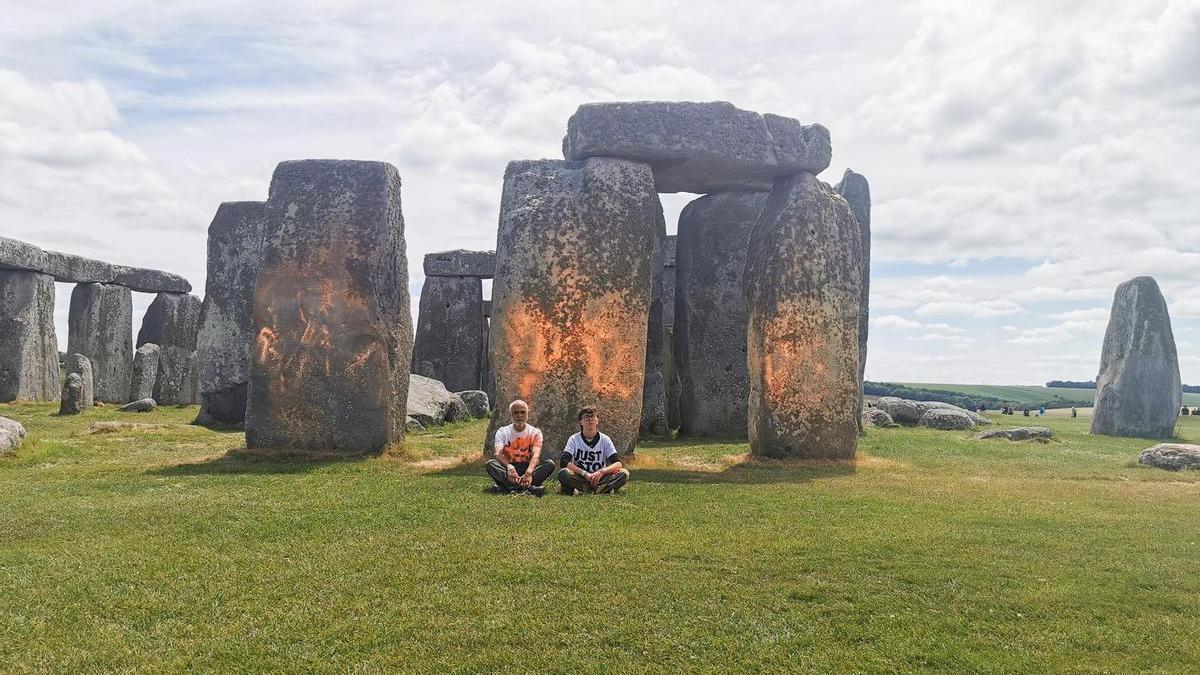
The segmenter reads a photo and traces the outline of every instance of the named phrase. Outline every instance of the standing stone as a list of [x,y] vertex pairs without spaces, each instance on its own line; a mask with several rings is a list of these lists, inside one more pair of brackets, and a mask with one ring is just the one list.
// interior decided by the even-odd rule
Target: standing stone
[[859,303],[861,296],[861,244],[858,226],[845,200],[807,172],[777,182],[750,237],[744,279],[749,309],[747,335],[749,383],[748,430],[752,454],[772,458],[853,458],[858,440]]
[[846,199],[859,228],[861,243],[862,281],[859,313],[859,397],[858,408],[859,432],[863,432],[862,419],[862,410],[863,382],[865,375],[869,321],[870,254],[871,246],[870,219],[871,211],[870,189],[866,178],[850,169],[846,169],[842,180],[835,188],[840,195]]
[[413,350],[414,372],[418,371],[416,364],[422,364],[422,374],[442,382],[452,391],[477,389],[481,386],[483,330],[484,323],[481,279],[473,277],[432,277],[426,277],[421,293],[415,342]]
[[58,345],[54,329],[54,280],[51,276],[30,272],[0,270],[0,402],[19,400],[40,401],[54,401],[59,395]]
[[255,282],[261,262],[266,206],[265,202],[227,202],[220,205],[208,230],[207,279],[197,342],[200,409],[196,424],[237,426],[244,422],[250,369],[250,352],[253,339],[253,306]]
[[767,193],[725,193],[705,196],[690,202],[681,213],[676,253],[675,325],[674,330],[676,367],[680,378],[680,433],[688,435],[744,438],[747,432],[747,406],[749,391],[746,350],[747,302],[742,289],[743,271],[747,266],[747,247],[754,227],[767,202]]
[[131,386],[128,400],[134,401],[146,398],[154,398],[161,354],[159,345],[152,343],[146,343],[136,348],[131,375]]
[[68,353],[81,353],[91,361],[96,399],[109,403],[123,403],[129,400],[133,352],[132,315],[132,296],[129,287],[95,283],[77,285],[72,292],[69,317]]
[[191,383],[194,378],[196,345],[202,304],[199,298],[189,294],[159,293],[148,308],[138,338],[138,346],[152,342],[159,345],[158,371],[155,377],[153,397],[159,405],[189,405],[197,402],[191,391]]
[[482,390],[487,393],[490,402],[495,400],[495,376],[492,368],[490,352],[491,346],[490,340],[491,324],[490,312],[491,302],[490,300],[485,303],[485,311],[488,315],[484,322],[481,350],[481,382]]
[[404,438],[412,335],[400,176],[394,167],[382,162],[307,160],[283,162],[277,167],[270,186],[262,262],[256,281],[253,310],[254,334],[246,426],[247,445],[251,448],[327,449],[354,452],[377,452]]
[[1120,284],[1116,291],[1104,340],[1091,428],[1092,434],[1162,438],[1173,436],[1182,398],[1182,390],[1176,348],[1166,303],[1154,279],[1143,275]]
[[667,239],[664,216],[660,206],[656,224],[651,266],[652,273],[651,302],[647,323],[646,357],[639,436],[645,438],[669,438],[670,430],[667,419],[666,389],[663,373],[665,366],[662,355],[664,350],[663,293],[663,272]]
[[621,453],[633,451],[640,421],[648,317],[651,299],[651,260],[660,206],[649,167],[642,163],[600,158],[577,163],[548,160],[510,162],[506,170],[500,214],[491,332],[491,358],[496,380],[495,410],[484,445],[490,454],[493,432],[507,420],[507,406],[516,398],[531,404],[530,422],[543,431],[545,447],[557,452],[577,429],[576,411],[584,404],[597,405],[603,427]]
[[668,427],[673,430],[680,428],[680,406],[679,402],[681,386],[678,370],[674,354],[674,324],[676,277],[676,259],[677,235],[669,235],[664,253],[663,288],[662,294],[663,322],[663,373],[666,390],[666,406]]
[[61,393],[59,415],[72,415],[81,413],[86,409],[83,403],[83,381],[79,373],[70,373],[67,377]]
[[770,190],[773,179],[805,171],[817,174],[829,165],[832,154],[829,131],[820,125],[804,125],[791,118],[739,109],[727,102],[675,102],[643,101],[631,102],[588,103],[580,106],[569,120],[563,149],[566,160],[580,160],[592,157],[611,157],[650,163],[658,191],[704,193],[743,190]]
[[81,393],[83,409],[89,409],[95,406],[95,395],[92,365],[88,358],[78,353],[71,353],[64,358],[63,369],[68,374],[80,374],[82,388]]

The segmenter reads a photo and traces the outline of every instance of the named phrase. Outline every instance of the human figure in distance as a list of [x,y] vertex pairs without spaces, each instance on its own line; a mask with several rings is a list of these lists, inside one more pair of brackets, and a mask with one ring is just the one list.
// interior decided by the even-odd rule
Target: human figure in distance
[[573,495],[577,492],[614,493],[628,482],[630,472],[623,467],[611,438],[599,431],[599,419],[595,407],[583,406],[577,416],[581,430],[569,438],[561,456],[558,477],[562,494]]
[[502,493],[528,492],[540,497],[544,494],[543,482],[554,473],[554,460],[541,458],[543,439],[541,431],[527,423],[529,408],[527,403],[518,399],[509,404],[509,412],[512,423],[497,430],[494,439],[494,457],[486,462],[485,469],[495,483],[495,491]]

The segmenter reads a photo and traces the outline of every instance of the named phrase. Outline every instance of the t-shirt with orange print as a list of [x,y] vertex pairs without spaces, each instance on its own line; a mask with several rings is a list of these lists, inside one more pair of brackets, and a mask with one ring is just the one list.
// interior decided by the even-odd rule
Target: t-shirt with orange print
[[543,441],[542,431],[531,425],[526,424],[525,428],[519,432],[515,430],[514,425],[511,424],[496,430],[494,445],[497,455],[502,448],[510,463],[529,463],[535,450],[540,451]]

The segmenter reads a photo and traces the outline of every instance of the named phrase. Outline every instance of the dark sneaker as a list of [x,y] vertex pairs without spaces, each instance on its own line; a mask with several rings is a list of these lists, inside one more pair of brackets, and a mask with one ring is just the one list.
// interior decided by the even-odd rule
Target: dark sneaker
[[544,496],[545,490],[544,486],[531,486],[527,489],[529,493],[539,498]]

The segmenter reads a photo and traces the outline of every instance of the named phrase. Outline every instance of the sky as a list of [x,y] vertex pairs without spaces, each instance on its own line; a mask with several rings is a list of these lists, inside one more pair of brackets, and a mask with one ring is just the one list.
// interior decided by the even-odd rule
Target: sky
[[[1094,379],[1115,285],[1140,274],[1156,277],[1169,305],[1184,383],[1200,383],[1200,1],[760,2],[734,8],[729,2],[441,2],[337,1],[149,3],[126,1],[0,2],[0,234],[54,249],[183,274],[204,293],[206,229],[220,201],[265,199],[272,169],[281,160],[309,158],[384,160],[402,175],[411,293],[419,296],[423,254],[453,248],[494,249],[503,169],[509,160],[560,156],[567,118],[583,102],[623,100],[716,100],[823,124],[832,131],[833,163],[820,177],[833,184],[849,166],[870,180],[873,200],[871,323],[867,379],[878,381],[1015,384]],[[670,231],[692,195],[663,195]],[[60,283],[55,314],[63,341],[70,287]],[[153,297],[135,293],[136,317]]]

